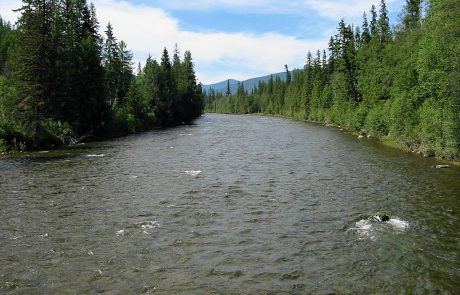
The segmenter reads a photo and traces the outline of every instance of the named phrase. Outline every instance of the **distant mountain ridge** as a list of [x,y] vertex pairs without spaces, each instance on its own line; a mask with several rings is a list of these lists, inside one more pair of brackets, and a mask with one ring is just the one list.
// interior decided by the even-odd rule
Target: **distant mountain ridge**
[[208,85],[203,85],[202,88],[207,94],[211,88],[217,92],[222,93],[226,93],[227,89],[227,80],[230,84],[230,90],[233,95],[237,93],[238,82],[243,83],[245,90],[249,91],[253,89],[260,81],[268,82],[271,76],[274,80],[277,77],[284,81],[286,78],[286,72],[277,73],[260,77],[253,78],[243,81],[239,81],[234,79],[224,80],[224,81]]

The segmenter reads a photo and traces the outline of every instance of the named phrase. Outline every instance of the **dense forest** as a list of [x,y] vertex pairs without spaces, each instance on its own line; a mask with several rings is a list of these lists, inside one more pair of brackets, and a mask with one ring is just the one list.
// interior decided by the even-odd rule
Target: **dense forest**
[[21,14],[15,26],[0,18],[0,151],[15,149],[20,150],[60,145],[74,142],[88,136],[126,133],[171,126],[191,121],[202,113],[203,101],[201,86],[197,84],[191,53],[187,50],[182,59],[176,45],[172,58],[165,47],[160,61],[148,57],[143,68],[139,65],[137,73],[133,73],[133,56],[124,41],[118,41],[110,24],[105,29],[105,36],[101,35],[94,5],[90,5],[84,0],[23,0],[23,6],[17,9]]
[[340,20],[337,34],[331,37],[328,50],[308,54],[304,68],[290,72],[286,65],[287,78],[283,80],[277,78],[261,83],[253,89],[245,89],[241,83],[235,96],[230,93],[217,93],[211,89],[205,96],[206,111],[228,113],[258,113],[287,116],[297,119],[323,122],[342,126],[350,130],[368,134],[399,145],[407,150],[448,159],[460,159],[460,2],[456,0],[407,0],[397,25],[391,28],[386,3],[382,0],[378,9],[373,5],[369,14],[364,13],[361,26],[353,27]]

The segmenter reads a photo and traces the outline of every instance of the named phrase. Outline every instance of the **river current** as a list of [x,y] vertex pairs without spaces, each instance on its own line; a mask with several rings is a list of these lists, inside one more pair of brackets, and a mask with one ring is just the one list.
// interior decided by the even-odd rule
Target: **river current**
[[[438,162],[383,146],[370,139],[361,139],[336,129],[278,118],[205,114],[192,125],[140,134],[103,142],[81,144],[58,150],[26,153],[0,157],[0,294],[7,294],[295,294],[460,294],[460,168],[436,169]],[[376,216],[380,211],[390,215],[389,222],[380,222]]]

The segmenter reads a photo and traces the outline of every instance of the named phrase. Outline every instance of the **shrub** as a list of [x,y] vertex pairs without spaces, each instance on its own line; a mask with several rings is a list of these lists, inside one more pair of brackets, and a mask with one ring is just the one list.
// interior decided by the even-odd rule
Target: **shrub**
[[74,134],[70,125],[66,122],[63,123],[59,121],[55,121],[51,119],[48,119],[41,122],[42,133],[40,135],[40,141],[43,146],[50,145],[56,145],[67,144],[71,142],[74,137]]
[[376,106],[369,111],[367,115],[366,119],[364,123],[365,130],[371,134],[381,137],[387,135],[389,131],[387,119],[387,111],[388,107],[385,106],[388,104],[382,104]]
[[421,141],[421,151],[429,155],[436,155],[445,158],[454,158],[459,156],[459,150],[458,117],[458,113],[456,113],[451,101],[447,100],[435,100],[431,99],[424,102],[419,111],[420,122],[416,129]]
[[25,150],[31,141],[30,135],[19,125],[11,122],[0,122],[0,151],[17,150]]

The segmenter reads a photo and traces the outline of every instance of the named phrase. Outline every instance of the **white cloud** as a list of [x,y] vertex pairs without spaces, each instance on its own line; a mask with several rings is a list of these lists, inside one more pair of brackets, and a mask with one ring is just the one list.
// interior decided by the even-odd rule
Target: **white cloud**
[[[361,17],[364,11],[369,12],[372,5],[375,5],[378,11],[380,3],[380,0],[330,0],[326,1],[322,0],[304,0],[305,4],[312,9],[316,11],[321,15],[333,19],[338,20],[336,19],[344,18],[353,20],[357,17]],[[399,0],[385,0],[387,6],[392,3]]]
[[[283,65],[287,64],[291,67],[301,67],[304,63],[307,51],[327,48],[328,35],[322,31],[316,40],[305,40],[297,37],[271,33],[258,34],[243,32],[230,33],[214,32],[195,32],[184,30],[179,26],[179,22],[161,9],[142,4],[134,4],[126,1],[110,0],[93,0],[96,6],[99,20],[103,31],[109,21],[113,24],[116,36],[121,40],[126,41],[135,54],[136,61],[144,58],[147,54],[151,53],[153,57],[158,59],[164,46],[171,50],[176,42],[182,50],[191,50],[194,59],[199,80],[205,83],[211,83],[229,78],[244,79],[283,70]],[[173,9],[225,9],[232,8],[236,11],[249,11],[259,13],[269,13],[306,14],[314,12],[337,22],[343,16],[347,22],[361,23],[362,11],[368,11],[372,4],[378,5],[380,0],[306,0],[290,1],[266,0],[159,0],[160,5]],[[14,22],[18,14],[12,11],[20,7],[23,2],[19,0],[0,0],[0,13],[3,18]],[[388,5],[402,0],[386,0]],[[336,23],[330,28],[323,28],[327,30],[334,29]]]
[[[173,9],[201,10],[218,9],[236,9],[232,12],[238,13],[238,11],[257,13],[269,13],[307,15],[314,11],[323,16],[337,21],[342,18],[351,19],[362,16],[364,11],[369,11],[372,5],[379,6],[381,0],[292,0],[288,1],[270,0],[178,0],[158,0],[157,2],[161,3],[161,7],[167,7]],[[391,4],[403,0],[386,0],[387,6]]]
[[0,0],[0,16],[4,19],[13,23],[15,22],[19,14],[18,12],[14,12],[13,10],[20,8],[22,5],[22,1],[18,0]]
[[[307,51],[321,49],[327,47],[327,39],[311,40],[301,40],[295,37],[272,33],[256,34],[242,32],[238,33],[229,33],[215,32],[207,33],[186,31],[180,28],[178,22],[162,10],[144,5],[136,5],[126,2],[119,2],[112,0],[94,0],[101,26],[105,26],[109,21],[113,24],[115,33],[118,38],[127,42],[129,48],[133,49],[137,53],[151,53],[154,58],[159,58],[164,46],[171,50],[176,42],[182,50],[190,50],[194,59],[199,80],[205,83],[217,82],[228,78],[243,79],[251,78],[255,75],[263,75],[283,70],[283,64],[300,67],[304,64]],[[233,71],[232,76],[227,72],[229,68]]]
[[[198,79],[204,83],[218,82],[230,78],[243,80],[257,76],[282,71],[285,63],[292,67],[303,67],[308,49],[313,51],[327,47],[327,38],[315,40],[302,40],[295,37],[272,33],[257,34],[241,32],[233,33],[211,32],[194,32],[181,29],[177,20],[168,15],[164,10],[140,4],[136,5],[125,1],[109,0],[94,0],[102,32],[109,22],[113,25],[115,34],[118,39],[127,42],[128,46],[135,54],[135,62],[139,61],[149,54],[154,58],[159,59],[165,46],[171,50],[177,42],[181,50],[191,50],[196,67]],[[0,0],[1,11],[11,11],[11,9],[20,7],[21,1]],[[252,1],[220,0],[219,2],[229,5],[243,5]],[[5,19],[13,21],[18,17],[13,13],[5,14]],[[262,5],[267,0],[257,0],[250,5]],[[203,5],[213,3],[215,1],[199,0]]]

